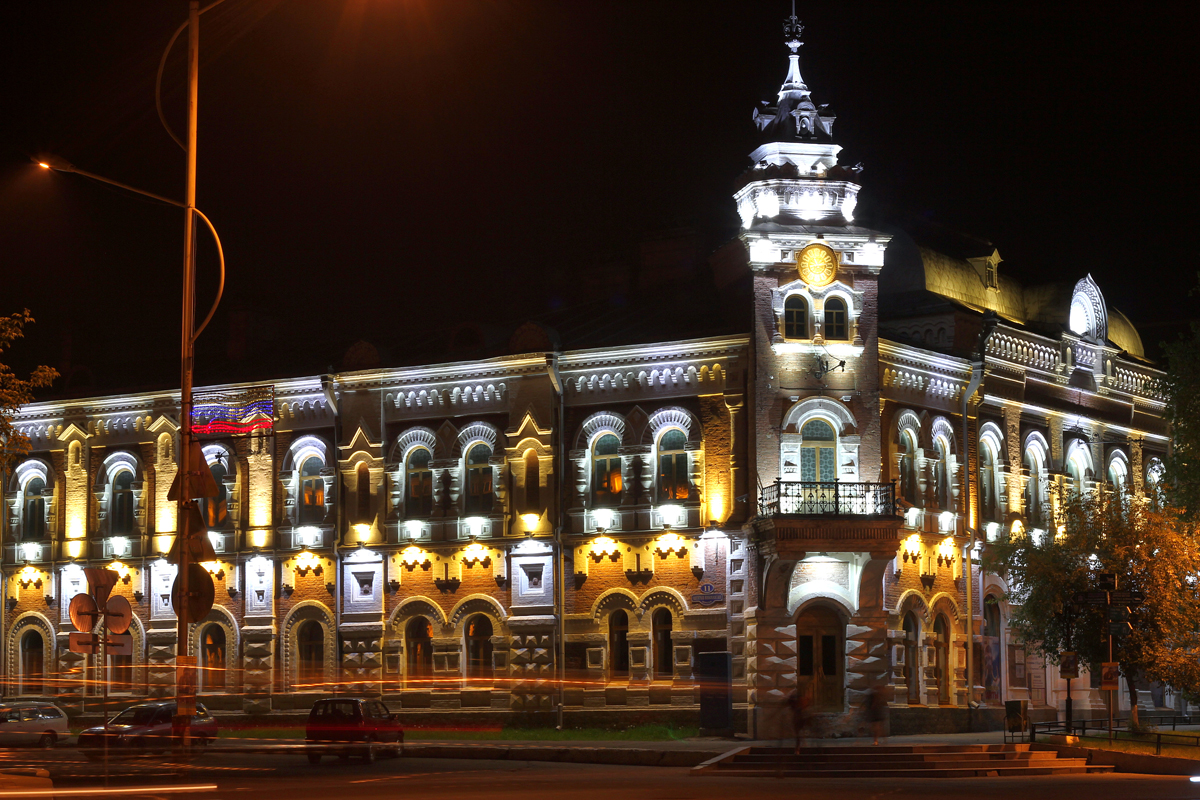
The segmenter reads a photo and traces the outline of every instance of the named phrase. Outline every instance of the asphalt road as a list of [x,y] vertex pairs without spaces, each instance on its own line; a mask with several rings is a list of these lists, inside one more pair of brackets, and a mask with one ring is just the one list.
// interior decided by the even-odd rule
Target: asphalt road
[[[838,800],[872,798],[953,798],[957,800],[985,800],[989,798],[1117,800],[1200,798],[1200,784],[1191,784],[1186,778],[1114,774],[1015,778],[823,780],[692,776],[687,769],[527,762],[407,758],[381,759],[370,765],[353,760],[326,759],[314,767],[299,755],[209,753],[188,764],[160,756],[110,762],[108,766],[87,761],[71,747],[53,751],[23,750],[0,751],[0,768],[38,767],[50,770],[56,789],[147,787],[145,795],[122,795],[169,800],[178,797],[199,800],[395,800],[398,796],[444,800],[475,798],[583,798],[599,800],[670,800],[761,797],[791,797],[818,800]],[[149,787],[215,783],[218,789],[202,794],[166,795]]]

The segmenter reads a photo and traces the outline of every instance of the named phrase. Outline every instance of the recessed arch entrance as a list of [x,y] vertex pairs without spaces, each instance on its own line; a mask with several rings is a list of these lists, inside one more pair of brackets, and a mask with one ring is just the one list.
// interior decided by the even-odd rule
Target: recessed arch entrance
[[814,710],[820,712],[844,711],[845,661],[845,622],[838,610],[824,603],[815,603],[800,610],[796,617],[797,646],[796,655],[798,692],[811,694]]
[[903,617],[904,645],[904,675],[908,705],[921,705],[920,678],[920,643],[921,627],[918,618],[912,611],[908,611]]

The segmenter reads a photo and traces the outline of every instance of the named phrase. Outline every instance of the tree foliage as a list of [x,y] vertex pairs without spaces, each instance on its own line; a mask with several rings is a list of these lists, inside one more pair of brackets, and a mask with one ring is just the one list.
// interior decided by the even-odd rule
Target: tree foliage
[[[12,420],[22,406],[32,401],[34,389],[49,387],[58,374],[54,369],[44,366],[37,367],[27,379],[19,378],[10,367],[0,361],[0,469],[5,468],[29,452],[30,443],[26,437],[13,427]],[[35,322],[29,310],[25,308],[23,312],[0,318],[0,354],[11,348],[14,341],[23,337],[25,325]]]
[[1162,681],[1193,695],[1200,691],[1200,649],[1197,645],[1200,603],[1196,576],[1200,575],[1200,532],[1196,524],[1172,509],[1154,501],[1099,491],[1081,496],[1076,493],[1059,504],[1051,531],[1039,536],[1021,532],[991,546],[984,555],[984,567],[1007,578],[1012,630],[1033,650],[1058,664],[1061,651],[1076,651],[1082,664],[1108,662],[1108,623],[1105,606],[1074,603],[1076,594],[1097,589],[1100,573],[1115,573],[1120,588],[1144,593],[1145,603],[1131,607],[1131,631],[1114,639],[1114,655],[1127,679],[1143,674],[1147,679]]

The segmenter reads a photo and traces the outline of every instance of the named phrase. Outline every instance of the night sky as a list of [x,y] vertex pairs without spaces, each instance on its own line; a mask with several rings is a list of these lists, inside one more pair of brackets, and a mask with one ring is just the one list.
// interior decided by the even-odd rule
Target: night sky
[[[351,344],[368,340],[385,366],[488,354],[524,319],[575,325],[615,309],[645,308],[660,321],[704,315],[704,259],[738,230],[732,192],[756,142],[750,111],[777,92],[788,64],[780,25],[791,10],[786,0],[585,2],[573,0],[228,0],[202,17],[198,203],[221,232],[229,268],[226,299],[198,349],[197,381],[242,380],[344,368]],[[1199,20],[1186,5],[800,2],[796,11],[806,26],[800,69],[818,104],[832,104],[843,164],[865,163],[858,218],[888,229],[936,226],[992,240],[1005,260],[1000,269],[1027,281],[1075,280],[1090,271],[1114,305],[1138,323],[1149,350],[1197,311],[1193,222],[1196,119],[1191,36]],[[30,307],[39,321],[6,360],[21,369],[43,362],[68,373],[53,393],[73,395],[177,385],[182,219],[181,211],[32,165],[29,156],[52,152],[86,169],[166,195],[183,196],[184,157],[157,121],[152,87],[161,51],[186,12],[184,0],[125,0],[119,3],[13,0],[0,6],[3,112],[0,139],[0,313]],[[699,248],[697,275],[654,288],[623,279],[651,242],[681,231]],[[169,120],[182,129],[185,73],[183,38],[167,64],[163,95]],[[205,238],[200,249],[200,316],[212,298],[215,256]]]

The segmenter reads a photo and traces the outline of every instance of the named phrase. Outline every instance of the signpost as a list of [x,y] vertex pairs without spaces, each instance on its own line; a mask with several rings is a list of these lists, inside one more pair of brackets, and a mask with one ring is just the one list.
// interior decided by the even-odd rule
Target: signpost
[[[132,636],[127,632],[132,620],[132,609],[127,599],[119,595],[109,596],[120,576],[116,571],[105,568],[85,568],[84,572],[88,582],[89,592],[78,594],[71,600],[68,610],[69,617],[77,631],[69,634],[69,647],[71,651],[98,657],[102,690],[104,734],[102,738],[106,764],[108,745],[107,728],[109,716],[108,702],[109,692],[108,655],[132,655]],[[100,634],[93,633],[98,619],[101,625]]]

